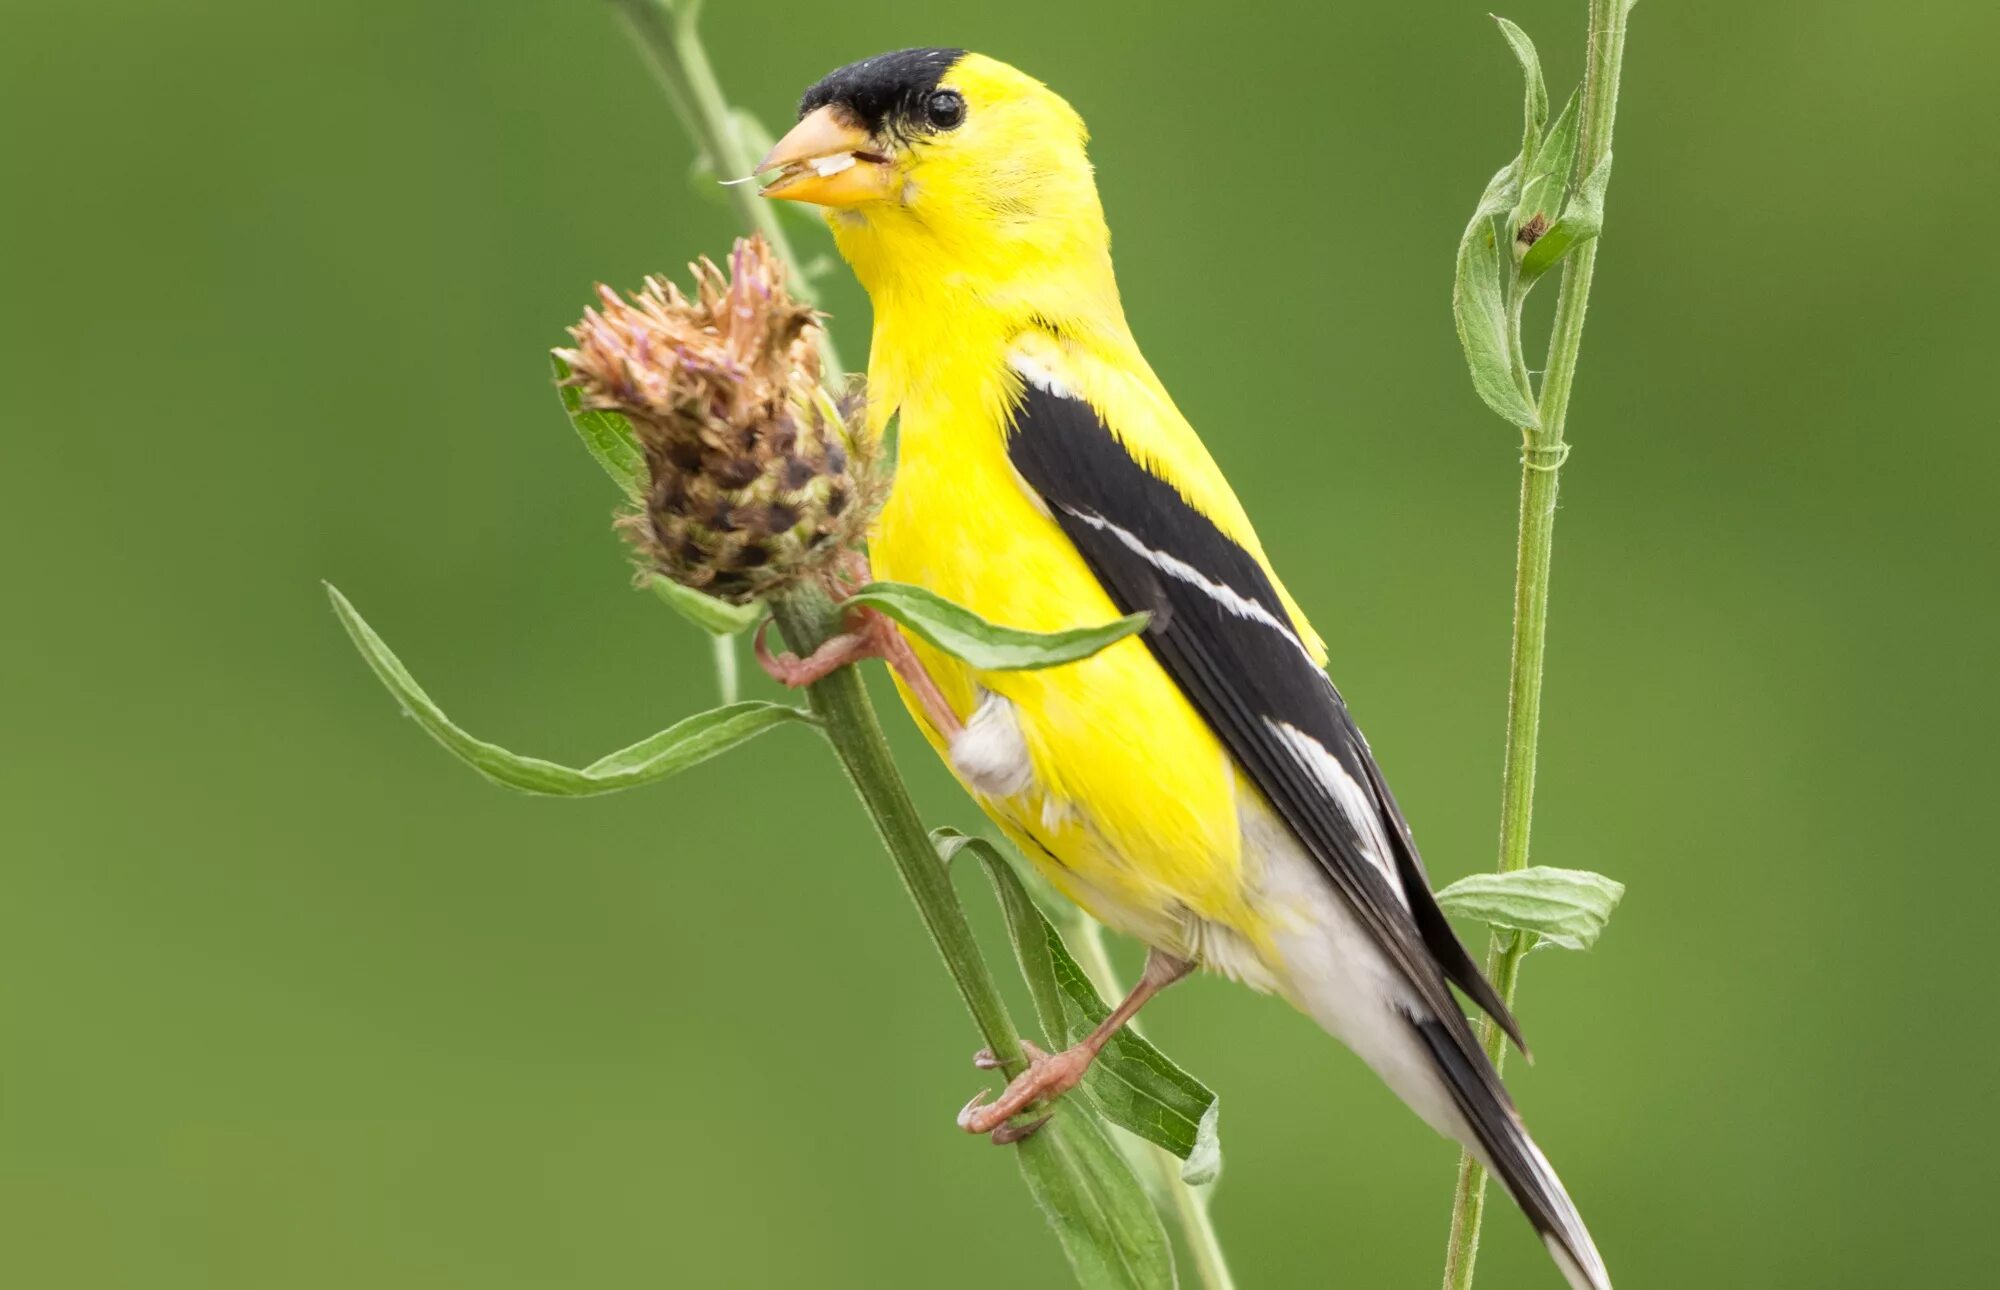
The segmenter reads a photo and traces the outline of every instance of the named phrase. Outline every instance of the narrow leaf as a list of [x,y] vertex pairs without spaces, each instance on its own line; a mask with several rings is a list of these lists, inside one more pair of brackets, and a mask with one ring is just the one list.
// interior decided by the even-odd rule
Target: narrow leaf
[[[1081,1090],[1107,1120],[1183,1159],[1183,1180],[1197,1185],[1214,1181],[1221,1168],[1214,1093],[1129,1027],[1115,1033],[1085,1077]],[[1049,1043],[1060,1049],[1080,1041],[1111,1011],[1067,948],[1057,928],[1031,899],[1015,870],[993,844],[946,828],[933,832],[932,841],[946,861],[968,847],[980,859],[1000,901],[1018,961]]]
[[[1513,270],[1512,251],[1499,246],[1495,225],[1517,205],[1520,194],[1521,161],[1518,157],[1495,174],[1482,195],[1459,245],[1453,295],[1453,311],[1458,333],[1475,389],[1488,406],[1512,423],[1525,428],[1539,428],[1539,414],[1518,385],[1512,354],[1506,292]],[[1513,234],[1509,230],[1502,235],[1511,241]]]
[[617,413],[584,408],[580,389],[565,383],[570,375],[570,368],[561,358],[551,356],[562,404],[576,432],[597,462],[630,499],[637,501],[643,497],[647,486],[648,474],[637,440],[625,418]]
[[1536,237],[1524,244],[1517,235],[1537,214],[1543,218],[1537,239],[1560,214],[1574,162],[1578,128],[1578,95],[1573,93],[1555,122],[1544,135],[1533,162],[1526,172],[1520,196],[1509,221],[1515,237],[1513,248],[1516,257],[1523,256]]
[[1531,282],[1559,262],[1572,251],[1599,234],[1602,225],[1604,200],[1612,164],[1612,154],[1606,153],[1567,200],[1562,215],[1534,245],[1528,249],[1520,264],[1520,273],[1524,281]]
[[1529,933],[1551,944],[1573,950],[1589,949],[1597,940],[1624,893],[1625,885],[1598,873],[1534,865],[1514,872],[1479,874],[1460,879],[1435,894],[1445,912],[1473,918],[1499,929]]
[[1536,48],[1524,30],[1507,19],[1492,15],[1521,66],[1524,79],[1524,129],[1521,155],[1524,168],[1532,166],[1547,118],[1548,98]]
[[656,781],[728,750],[776,726],[796,721],[815,722],[808,712],[784,705],[761,702],[739,703],[686,718],[667,729],[579,769],[516,753],[474,737],[451,721],[418,684],[401,662],[338,590],[328,584],[328,594],[338,617],[365,660],[410,716],[449,751],[491,781],[529,793],[569,797],[599,795]]
[[647,585],[658,598],[697,626],[714,635],[730,637],[751,628],[766,611],[760,602],[737,605],[686,587],[662,575],[654,574],[649,577]]
[[1049,1122],[1016,1148],[1016,1158],[1028,1187],[1063,1248],[1080,1287],[1086,1290],[1164,1290],[1177,1284],[1171,1247],[1157,1210],[1100,1121],[1083,1105],[1060,1104]]
[[1142,611],[1100,626],[1041,633],[998,626],[928,590],[904,584],[876,581],[860,589],[844,603],[873,606],[933,646],[981,670],[995,671],[1040,669],[1084,659],[1146,627],[1150,616]]

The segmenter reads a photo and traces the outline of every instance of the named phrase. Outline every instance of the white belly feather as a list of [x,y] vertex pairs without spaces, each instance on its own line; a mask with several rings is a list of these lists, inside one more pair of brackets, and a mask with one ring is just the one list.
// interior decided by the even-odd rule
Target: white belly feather
[[1262,801],[1254,798],[1240,802],[1246,869],[1254,885],[1256,903],[1274,929],[1275,962],[1266,964],[1273,990],[1360,1056],[1415,1112],[1441,1134],[1463,1141],[1470,1135],[1408,1018],[1430,1012],[1361,925],[1319,864]]

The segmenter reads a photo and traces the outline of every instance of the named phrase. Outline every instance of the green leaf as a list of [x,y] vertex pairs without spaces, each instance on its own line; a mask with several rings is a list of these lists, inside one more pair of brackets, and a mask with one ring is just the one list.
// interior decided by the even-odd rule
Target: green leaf
[[1453,294],[1453,312],[1461,344],[1476,391],[1492,410],[1519,427],[1539,428],[1539,415],[1516,380],[1506,291],[1513,272],[1512,251],[1501,247],[1500,238],[1512,241],[1512,231],[1495,229],[1519,202],[1521,161],[1518,157],[1495,174],[1482,195],[1459,245]]
[[1219,1141],[1219,1099],[1211,1094],[1211,1100],[1197,1125],[1194,1146],[1183,1160],[1180,1175],[1182,1182],[1190,1186],[1210,1186],[1220,1178],[1222,1159]]
[[[1220,1172],[1221,1158],[1216,1129],[1217,1096],[1128,1026],[1111,1037],[1080,1088],[1105,1119],[1183,1159],[1182,1179],[1193,1186],[1212,1182]],[[933,843],[946,862],[968,847],[982,862],[1000,900],[1018,961],[1049,1043],[1059,1049],[1083,1040],[1111,1011],[1069,951],[1056,927],[1033,901],[1012,866],[992,843],[941,827],[932,834]]]
[[658,598],[697,626],[714,635],[730,637],[751,628],[766,611],[760,601],[740,605],[731,603],[684,586],[660,574],[652,574],[648,580],[648,586]]
[[1439,904],[1448,913],[1473,918],[1500,929],[1527,933],[1537,939],[1567,949],[1586,950],[1596,942],[1625,891],[1625,885],[1598,873],[1534,865],[1515,872],[1471,875],[1435,893]]
[[1050,633],[1038,633],[993,625],[969,610],[922,588],[890,582],[872,582],[858,591],[844,603],[870,606],[890,617],[933,646],[979,669],[990,671],[1033,670],[1072,662],[1089,656],[1145,628],[1150,616],[1142,611],[1105,624]]
[[1562,215],[1534,245],[1528,249],[1521,262],[1520,273],[1524,281],[1532,282],[1574,250],[1598,235],[1602,226],[1604,201],[1613,157],[1608,151],[1567,200]]
[[449,719],[341,593],[329,584],[326,589],[338,617],[369,666],[410,715],[446,749],[491,781],[529,793],[571,797],[608,793],[659,780],[728,750],[776,726],[792,722],[816,723],[816,719],[802,709],[764,702],[743,702],[692,716],[648,738],[578,769],[515,753],[472,736]]
[[1027,1185],[1061,1245],[1083,1290],[1164,1290],[1177,1284],[1172,1253],[1159,1213],[1139,1183],[1131,1167],[1096,1117],[1081,1105],[1059,1104],[1049,1122],[1016,1147],[1016,1158]]
[[[1578,127],[1578,95],[1573,93],[1554,124],[1543,136],[1533,163],[1527,170],[1518,202],[1509,219],[1510,229],[1515,235],[1536,215],[1543,216],[1544,230],[1560,213],[1569,178],[1574,164]],[[1516,235],[1513,249],[1518,259],[1528,251]]]
[[568,365],[559,357],[551,356],[561,400],[575,430],[598,463],[632,501],[643,499],[648,483],[648,472],[637,440],[627,420],[617,413],[584,408],[580,389],[565,383],[571,374]]
[[1521,66],[1524,78],[1524,126],[1521,158],[1524,169],[1532,167],[1548,114],[1548,98],[1536,48],[1523,29],[1507,19],[1491,14]]
[[[1088,1290],[1155,1290],[1176,1285],[1172,1254],[1159,1212],[1100,1119],[1099,1070],[1128,1042],[1146,1043],[1128,1030],[1113,1038],[1080,1089],[1056,1104],[1047,1124],[1016,1147],[1019,1166],[1038,1207],[1058,1237],[1080,1285]],[[931,833],[932,842],[945,864],[966,848],[978,856],[1000,895],[1020,962],[1053,1045],[1072,1043],[1064,1021],[1066,998],[1053,970],[1053,955],[1060,954],[1079,979],[1083,977],[1052,926],[1031,901],[1011,867],[993,844],[944,827]],[[1198,1125],[1206,1130],[1202,1159],[1216,1158],[1213,1096],[1201,1090],[1208,1100]]]

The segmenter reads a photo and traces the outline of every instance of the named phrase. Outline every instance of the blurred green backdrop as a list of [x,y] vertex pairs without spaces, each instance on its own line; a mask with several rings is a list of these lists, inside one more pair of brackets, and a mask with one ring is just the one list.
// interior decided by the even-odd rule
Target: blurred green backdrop
[[[1009,1159],[952,1129],[975,1038],[830,758],[792,731],[661,787],[585,804],[522,799],[476,780],[398,716],[329,615],[319,579],[337,580],[456,717],[513,747],[580,762],[711,701],[703,642],[628,583],[606,484],[558,415],[543,354],[589,293],[727,246],[728,210],[689,192],[688,146],[603,3],[11,4],[0,59],[0,373],[5,375],[4,900],[0,900],[0,1260],[12,1285],[79,1287],[1009,1286],[1064,1277]],[[1534,960],[1521,1009],[1541,1060],[1513,1083],[1625,1287],[1970,1285],[1988,1265],[1996,1048],[1977,984],[1993,907],[1995,355],[1993,9],[1979,4],[1691,7],[1652,0],[1635,12],[1607,236],[1573,415],[1559,540],[1537,860],[1609,870],[1632,891],[1597,953]],[[1480,4],[1098,8],[1036,0],[964,10],[863,3],[712,6],[710,42],[731,91],[776,124],[803,86],[839,62],[910,43],[961,43],[1021,64],[1069,95],[1091,123],[1128,306],[1148,353],[1240,487],[1446,881],[1493,860],[1517,464],[1511,435],[1472,395],[1446,307],[1453,246],[1473,199],[1517,137],[1518,79]],[[1424,1287],[1439,1267],[1454,1157],[1329,1040],[1275,1002],[1201,980],[1149,1012],[1153,1033],[1222,1092],[1228,1165],[1216,1211],[1245,1287]],[[1495,1208],[1481,1285],[1555,1284],[1523,1222]],[[1580,0],[1515,2],[1562,87],[1580,71]],[[895,730],[936,823],[974,817],[897,716]],[[866,304],[841,273],[829,300],[851,359],[865,349]]]

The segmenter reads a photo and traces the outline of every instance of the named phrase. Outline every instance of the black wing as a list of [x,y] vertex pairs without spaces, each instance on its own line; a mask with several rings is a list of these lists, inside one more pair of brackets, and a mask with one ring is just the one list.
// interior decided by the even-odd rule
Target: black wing
[[1009,425],[1008,454],[1015,468],[1085,558],[1122,612],[1152,611],[1146,644],[1352,906],[1359,919],[1455,1038],[1471,1046],[1472,1035],[1444,980],[1455,981],[1520,1044],[1516,1023],[1437,907],[1404,820],[1336,689],[1308,653],[1264,568],[1165,481],[1134,458],[1086,402],[1029,382]]

